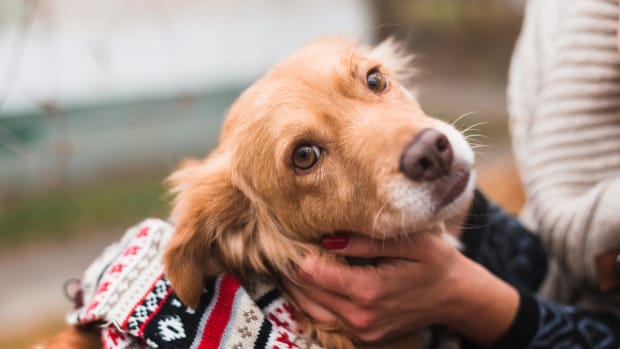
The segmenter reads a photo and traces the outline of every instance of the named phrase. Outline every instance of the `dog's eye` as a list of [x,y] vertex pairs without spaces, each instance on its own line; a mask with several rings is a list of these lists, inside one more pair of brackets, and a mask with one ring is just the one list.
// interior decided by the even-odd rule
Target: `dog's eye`
[[294,166],[299,169],[304,170],[308,169],[315,165],[319,158],[321,154],[320,148],[314,145],[304,144],[305,145],[300,145],[295,148],[292,155],[292,161]]
[[381,92],[386,89],[388,85],[387,80],[383,74],[378,70],[378,69],[374,68],[368,72],[367,77],[367,87],[374,92]]

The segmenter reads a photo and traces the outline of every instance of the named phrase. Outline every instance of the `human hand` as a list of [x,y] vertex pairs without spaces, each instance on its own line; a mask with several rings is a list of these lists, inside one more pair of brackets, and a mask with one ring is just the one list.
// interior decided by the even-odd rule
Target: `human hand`
[[518,308],[519,296],[515,290],[463,255],[438,234],[419,233],[405,239],[379,241],[355,235],[340,235],[323,238],[324,247],[345,256],[368,258],[383,257],[377,265],[348,265],[333,258],[311,255],[305,258],[299,270],[299,278],[291,290],[293,296],[304,310],[316,320],[326,325],[341,328],[364,342],[372,342],[398,336],[437,323],[443,323],[482,344],[490,344],[508,328]]

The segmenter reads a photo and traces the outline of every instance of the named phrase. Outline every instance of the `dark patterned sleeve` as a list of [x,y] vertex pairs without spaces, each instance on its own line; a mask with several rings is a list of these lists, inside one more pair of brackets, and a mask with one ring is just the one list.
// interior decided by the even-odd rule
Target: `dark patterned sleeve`
[[[465,254],[484,266],[496,275],[516,288],[520,295],[519,307],[512,324],[492,348],[505,349],[534,349],[573,348],[620,349],[620,318],[607,313],[581,310],[572,306],[557,304],[534,294],[543,280],[547,270],[547,260],[545,252],[539,239],[520,224],[516,218],[510,216],[486,199],[481,193],[477,192],[466,224],[463,229],[462,239],[465,246]],[[467,348],[476,348],[474,344],[465,342],[463,346]]]
[[489,201],[481,192],[477,191],[474,198],[467,220],[463,228],[461,239],[465,246],[465,254],[469,257],[482,265],[498,277],[517,288],[536,292],[542,282],[547,272],[547,257],[541,242],[538,237],[530,232],[515,218],[507,214],[498,206]]
[[499,349],[554,349],[567,348],[588,349],[592,348],[601,349],[620,349],[620,319],[607,313],[580,310],[572,306],[557,304],[523,290],[520,294],[520,305],[516,316],[507,332],[501,337],[493,347]]

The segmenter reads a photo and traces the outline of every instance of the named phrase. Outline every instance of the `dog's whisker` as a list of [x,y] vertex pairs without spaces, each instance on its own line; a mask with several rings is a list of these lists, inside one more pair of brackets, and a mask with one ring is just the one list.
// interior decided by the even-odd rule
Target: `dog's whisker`
[[492,138],[486,135],[481,133],[471,133],[463,136],[466,138],[479,138],[490,139]]
[[485,125],[490,123],[486,121],[480,121],[482,122],[475,123],[471,125],[461,132],[464,134],[465,134],[473,129],[474,129],[479,126]]
[[483,146],[487,144],[493,143],[493,139],[490,137],[486,135],[479,133],[472,133],[464,135],[465,140],[473,147],[479,146]]
[[[386,206],[387,206],[388,202],[386,201],[378,210],[374,217],[372,227],[372,231],[375,231],[377,228],[378,224],[378,220],[381,213]],[[381,232],[385,234],[385,232],[383,231]]]
[[472,129],[469,129],[465,132],[463,132],[463,136],[466,137],[478,136],[485,137],[489,137],[483,134],[480,129],[474,128],[470,128]]
[[454,121],[451,122],[451,126],[457,128],[457,123],[463,119],[464,118],[471,115],[472,115],[476,113],[473,111],[468,111],[470,112],[466,112],[457,117]]
[[465,136],[469,134],[476,133],[480,134],[481,132],[482,131],[478,128],[472,126],[474,125],[472,125],[462,132]]
[[466,139],[466,140],[472,149],[473,150],[479,149],[480,148],[484,148],[488,146],[488,144],[475,141],[471,139]]
[[408,233],[402,235],[402,239],[406,240],[405,241],[405,242],[410,243],[411,241],[411,237],[409,232],[406,232]]
[[484,145],[488,143],[484,142],[477,138],[473,138],[471,139],[466,139],[467,142],[471,145]]
[[465,136],[473,134],[480,134],[480,129],[476,128],[469,128],[465,131],[468,133],[464,133],[464,137]]
[[486,144],[487,143],[483,143],[472,140],[467,140],[467,141],[471,147],[480,146],[482,146]]
[[384,228],[384,230],[382,230],[382,239],[384,242],[387,238],[387,232]]
[[[410,232],[405,233],[407,234],[403,234],[403,236],[407,243],[410,243],[411,241],[411,239]],[[401,215],[403,214],[403,210],[401,210]]]

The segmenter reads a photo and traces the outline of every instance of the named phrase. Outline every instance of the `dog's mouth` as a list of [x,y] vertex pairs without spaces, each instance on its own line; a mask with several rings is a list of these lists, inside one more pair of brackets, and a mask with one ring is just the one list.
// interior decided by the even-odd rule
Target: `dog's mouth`
[[434,193],[439,200],[437,210],[440,210],[452,203],[463,194],[469,183],[471,175],[471,169],[462,166],[454,168],[454,174],[446,178],[446,180],[435,186]]

